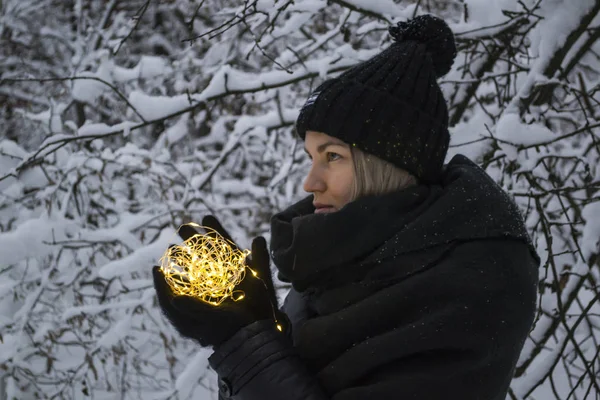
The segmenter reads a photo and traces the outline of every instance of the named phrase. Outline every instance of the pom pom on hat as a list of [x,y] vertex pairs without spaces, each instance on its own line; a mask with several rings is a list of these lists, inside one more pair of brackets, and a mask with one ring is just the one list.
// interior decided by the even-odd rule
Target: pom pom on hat
[[399,42],[411,40],[416,42],[426,44],[427,52],[431,55],[436,75],[439,78],[449,72],[456,56],[457,50],[453,33],[444,20],[431,15],[422,15],[405,22],[400,22],[395,26],[389,27],[389,32],[396,42]]

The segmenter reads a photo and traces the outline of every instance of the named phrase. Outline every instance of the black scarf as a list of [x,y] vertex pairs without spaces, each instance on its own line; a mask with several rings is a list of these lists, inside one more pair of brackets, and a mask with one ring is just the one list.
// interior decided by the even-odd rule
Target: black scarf
[[[292,282],[293,288],[286,299],[285,311],[293,322],[292,336],[295,347],[305,363],[318,377],[329,393],[336,393],[363,373],[374,351],[367,341],[371,337],[387,338],[386,347],[401,351],[411,321],[428,317],[428,313],[451,305],[434,303],[436,297],[424,292],[405,297],[405,291],[411,287],[411,277],[428,270],[450,256],[458,243],[479,239],[504,238],[526,242],[538,264],[540,260],[531,244],[518,208],[487,174],[464,156],[456,156],[445,168],[442,181],[438,185],[421,186],[382,195],[359,198],[334,213],[314,214],[311,195],[272,218],[271,245],[272,255],[281,280]],[[435,273],[430,273],[431,283],[441,297],[445,282],[435,282]],[[353,349],[351,358],[340,359],[349,349]],[[419,334],[428,334],[430,327],[425,326]],[[454,260],[459,264],[469,260]],[[485,253],[485,244],[479,247]],[[457,298],[457,307],[463,303]],[[520,264],[526,260],[514,260]]]
[[420,185],[403,190],[382,195],[363,197],[349,203],[334,213],[314,214],[313,195],[308,196],[275,216],[271,220],[271,252],[281,280],[291,282],[297,291],[303,291],[312,286],[321,288],[335,286],[362,278],[372,265],[402,254],[453,242],[485,238],[509,237],[526,241],[537,257],[523,224],[519,210],[509,197],[484,171],[466,157],[457,154],[445,167],[441,182],[435,185]]

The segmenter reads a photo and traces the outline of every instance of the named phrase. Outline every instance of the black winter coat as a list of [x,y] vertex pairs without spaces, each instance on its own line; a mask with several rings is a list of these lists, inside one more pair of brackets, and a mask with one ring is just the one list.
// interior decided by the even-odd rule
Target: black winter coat
[[247,400],[300,400],[417,399],[504,400],[521,350],[534,318],[539,261],[515,204],[487,174],[464,156],[456,156],[445,168],[442,182],[437,185],[422,185],[386,195],[363,197],[330,214],[314,214],[311,195],[272,218],[271,251],[281,279],[293,283],[283,307],[291,323],[287,335],[275,330],[271,321],[259,321],[244,328],[217,349],[208,361],[219,376],[221,398]]

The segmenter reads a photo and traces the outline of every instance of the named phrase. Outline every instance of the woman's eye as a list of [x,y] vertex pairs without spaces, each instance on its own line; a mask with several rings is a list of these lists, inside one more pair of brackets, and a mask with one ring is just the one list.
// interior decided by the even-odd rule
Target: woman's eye
[[[334,161],[341,157],[339,154],[331,152],[329,152],[328,151],[327,156],[328,161]],[[332,158],[333,156],[333,160]]]
[[[336,153],[332,152],[327,152],[326,154],[328,162],[335,161],[340,158],[342,158],[342,156]],[[306,153],[308,158],[312,161],[312,158],[310,154]]]

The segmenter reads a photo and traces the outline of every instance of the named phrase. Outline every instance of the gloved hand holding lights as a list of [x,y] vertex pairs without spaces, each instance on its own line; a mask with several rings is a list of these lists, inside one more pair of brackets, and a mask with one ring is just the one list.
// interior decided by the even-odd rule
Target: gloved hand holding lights
[[[276,297],[269,266],[269,255],[265,239],[261,237],[255,238],[252,243],[252,251],[240,250],[216,218],[208,216],[203,219],[202,226],[191,224],[183,225],[178,232],[184,242],[179,245],[171,245],[161,260],[162,265],[153,267],[153,276],[159,304],[164,314],[181,335],[198,341],[202,346],[217,346],[227,340],[243,327],[259,320],[271,319],[277,329],[283,330],[286,318],[278,309]],[[203,234],[194,228],[203,229]]]

